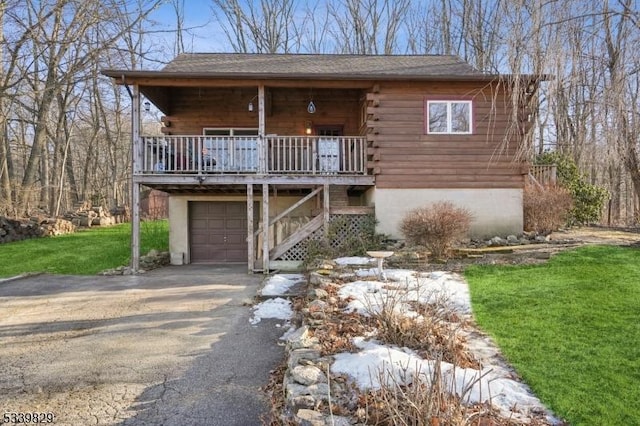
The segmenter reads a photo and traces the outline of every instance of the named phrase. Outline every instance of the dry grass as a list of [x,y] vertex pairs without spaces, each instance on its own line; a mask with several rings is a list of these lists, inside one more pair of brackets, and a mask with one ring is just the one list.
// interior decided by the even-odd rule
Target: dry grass
[[385,343],[414,350],[424,359],[441,359],[447,362],[463,367],[478,368],[479,364],[470,352],[465,349],[464,341],[459,332],[464,322],[450,309],[442,304],[436,303],[430,304],[410,303],[419,316],[415,317],[410,317],[399,315],[392,305],[396,302],[394,298],[387,298],[385,302],[387,305],[382,310],[371,315],[373,325],[378,331],[377,338]]
[[404,385],[394,381],[389,381],[393,376],[380,372],[380,383],[385,383],[380,390],[369,392],[363,400],[366,411],[365,423],[369,425],[392,426],[428,426],[451,425],[481,425],[493,423],[481,423],[482,419],[492,417],[492,411],[487,407],[479,406],[471,407],[463,404],[464,396],[457,396],[447,388],[441,379],[440,364],[438,360],[431,375],[427,378],[424,373],[414,373],[409,385]]

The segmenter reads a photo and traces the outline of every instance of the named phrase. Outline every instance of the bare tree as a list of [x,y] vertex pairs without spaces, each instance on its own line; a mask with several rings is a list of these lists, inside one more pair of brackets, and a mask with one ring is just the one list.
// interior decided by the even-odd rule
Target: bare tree
[[246,53],[285,53],[290,52],[295,40],[296,31],[293,25],[296,9],[295,0],[250,0],[246,1],[234,0],[212,0],[214,14],[226,35],[234,51]]
[[362,54],[392,54],[398,52],[400,40],[410,6],[410,0],[337,0],[328,3],[329,15],[335,24],[331,32],[336,46],[340,46],[339,53]]

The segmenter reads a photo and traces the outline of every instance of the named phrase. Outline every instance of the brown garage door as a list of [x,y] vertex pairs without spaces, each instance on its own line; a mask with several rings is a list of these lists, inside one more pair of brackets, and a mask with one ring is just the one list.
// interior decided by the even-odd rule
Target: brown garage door
[[241,262],[247,260],[247,245],[246,241],[247,221],[246,203],[238,202],[189,202],[189,216],[190,258],[193,263],[222,262]]

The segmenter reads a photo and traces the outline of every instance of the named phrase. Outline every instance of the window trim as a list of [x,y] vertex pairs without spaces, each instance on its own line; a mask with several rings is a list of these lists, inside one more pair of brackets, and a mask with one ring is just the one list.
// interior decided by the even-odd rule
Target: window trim
[[[469,135],[474,133],[474,115],[473,100],[464,98],[432,98],[430,99],[425,99],[424,106],[424,124],[425,134],[436,135]],[[431,131],[429,127],[429,113],[430,105],[436,103],[444,103],[447,107],[447,114],[446,118],[447,122],[447,130],[442,132],[435,131]],[[469,104],[469,130],[464,132],[456,131],[452,131],[451,108],[454,103]]]
[[[258,128],[248,127],[203,127],[202,134],[204,136],[236,136],[235,133],[237,131],[256,131],[255,135],[250,135],[252,136],[258,136]],[[208,135],[206,132],[208,131],[227,131],[230,133],[226,135]],[[249,135],[242,135],[245,136],[249,136]]]

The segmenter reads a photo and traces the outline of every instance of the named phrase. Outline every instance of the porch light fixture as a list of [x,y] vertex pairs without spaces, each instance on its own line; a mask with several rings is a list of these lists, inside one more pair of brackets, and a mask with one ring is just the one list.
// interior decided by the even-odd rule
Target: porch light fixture
[[253,112],[254,111],[254,107],[253,100],[255,100],[256,99],[258,95],[255,95],[250,101],[248,104],[248,110],[249,112]]
[[308,120],[309,121],[305,121],[305,132],[307,135],[311,135],[312,133],[312,121]]
[[311,100],[308,105],[307,108],[307,112],[311,114],[314,114],[316,111],[316,107],[313,101]]
[[149,101],[145,101],[143,105],[144,105],[144,108],[145,112],[150,112],[150,108],[151,104]]
[[310,93],[309,98],[310,96],[310,101],[307,107],[307,112],[310,114],[314,114],[316,111],[316,107],[313,101],[312,89],[310,89]]

